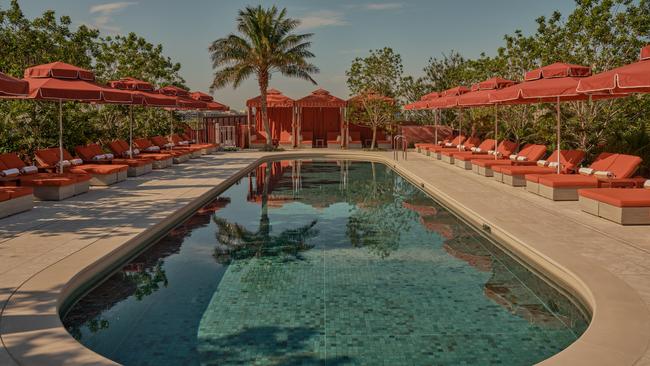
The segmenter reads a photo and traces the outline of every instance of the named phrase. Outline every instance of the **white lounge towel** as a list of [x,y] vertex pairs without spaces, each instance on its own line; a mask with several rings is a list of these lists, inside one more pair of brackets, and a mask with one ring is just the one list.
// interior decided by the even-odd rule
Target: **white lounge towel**
[[106,159],[106,155],[104,154],[99,154],[101,155],[97,155],[93,156],[92,160],[96,161],[100,160],[104,160]]
[[0,171],[0,176],[5,177],[12,177],[17,176],[20,174],[20,170],[16,168],[10,168],[12,169],[8,169]]
[[511,154],[509,157],[509,159],[513,161],[517,160],[518,156],[518,155],[515,154]]
[[180,140],[179,145],[184,146],[191,144],[188,142],[190,141],[181,141]]
[[594,174],[595,172],[595,170],[591,168],[585,167],[580,167],[578,171],[579,174],[589,176]]
[[166,143],[168,144],[164,144],[163,147],[166,148],[172,148],[176,145],[172,143]]
[[548,167],[555,168],[559,166],[559,163],[557,162],[550,162],[548,165]]
[[482,152],[482,149],[479,147],[478,147],[473,151],[478,152]]
[[470,149],[472,152],[476,152],[478,148],[477,147],[473,147]]
[[650,189],[650,180],[646,180],[644,184],[644,188]]
[[56,163],[57,168],[58,167],[60,166],[65,168],[71,166],[71,162],[67,160],[63,160]]
[[160,147],[156,146],[150,146],[145,149],[145,151],[150,152],[158,152],[160,151]]
[[517,156],[517,159],[515,160],[520,161],[527,161],[528,159],[528,157],[524,156]]
[[608,171],[596,171],[592,174],[599,177],[603,177],[612,178],[616,176],[612,173],[613,172]]
[[545,160],[538,160],[537,163],[538,166],[542,167],[546,167],[548,164],[549,163]]
[[110,160],[114,158],[114,155],[111,153],[108,153],[103,155],[106,157],[104,158]]
[[70,159],[70,163],[75,166],[80,165],[84,164],[83,163],[83,160],[78,158],[76,158],[71,160]]
[[38,172],[38,168],[37,167],[32,165],[33,166],[25,166],[20,169],[20,172],[25,175],[34,174]]
[[453,147],[453,144],[448,142],[449,143],[445,143],[445,146],[448,147]]

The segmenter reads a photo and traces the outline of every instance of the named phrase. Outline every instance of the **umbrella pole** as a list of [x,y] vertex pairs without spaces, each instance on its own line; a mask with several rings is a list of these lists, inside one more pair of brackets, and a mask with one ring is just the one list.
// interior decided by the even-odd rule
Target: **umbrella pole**
[[494,129],[495,135],[494,134],[495,145],[494,149],[495,153],[494,155],[496,161],[498,158],[496,152],[498,148],[498,106],[499,105],[495,104],[495,131]]
[[560,103],[560,98],[558,95],[557,100],[556,106],[557,122],[556,128],[557,138],[557,153],[558,161],[557,159],[558,164],[556,170],[557,174],[560,174],[560,166],[561,146],[560,148],[561,141],[561,137],[560,124],[561,120]]
[[58,170],[61,175],[63,172],[63,120],[62,103],[62,99],[59,99],[59,165]]
[[438,110],[434,110],[434,144],[438,144]]
[[171,143],[172,139],[172,136],[174,132],[173,119],[173,111],[171,110],[169,111],[170,125],[170,133],[169,140]]
[[130,107],[129,112],[130,117],[129,120],[130,121],[129,128],[129,158],[132,159],[133,157],[133,110],[133,106],[132,104],[128,107]]
[[[459,123],[459,136],[463,135],[462,134],[462,108],[460,108],[458,109]],[[461,144],[464,143],[460,140],[458,140],[462,142],[460,142],[457,147],[460,152],[461,149]]]

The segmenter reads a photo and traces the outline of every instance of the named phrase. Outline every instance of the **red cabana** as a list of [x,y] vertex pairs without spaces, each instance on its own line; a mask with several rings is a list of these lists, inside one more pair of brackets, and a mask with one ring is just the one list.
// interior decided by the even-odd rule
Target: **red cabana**
[[62,101],[76,101],[102,103],[131,104],[133,100],[131,92],[102,87],[94,83],[95,77],[93,72],[68,64],[59,62],[29,67],[24,72],[26,80],[29,84],[29,92],[25,99],[53,100],[59,102],[59,171],[63,172],[63,118]]
[[[580,80],[591,75],[591,70],[589,67],[564,63],[555,63],[527,72],[525,75],[524,82],[490,93],[490,101],[494,103],[505,104],[530,104],[546,102],[552,102],[556,103],[556,113],[557,123],[556,130],[557,144],[556,148],[559,156],[561,149],[561,134],[560,125],[561,121],[560,102],[564,101],[583,100],[588,99],[588,96],[577,92],[577,87]],[[557,170],[558,175],[560,171],[559,164]]]
[[[282,94],[279,90],[273,89],[268,89],[267,94],[267,114],[273,143],[286,146],[295,146],[295,123],[294,100]],[[261,95],[251,99],[246,102],[248,109],[249,146],[256,145],[258,146],[266,144],[266,132],[264,128],[261,111]],[[251,131],[251,119],[254,115],[255,121],[255,132]]]
[[29,90],[29,83],[23,80],[18,79],[7,75],[3,73],[0,73],[0,96],[19,96],[28,94]]
[[309,95],[297,100],[295,104],[298,108],[298,121],[297,136],[300,136],[299,143],[311,147],[345,146],[344,141],[345,134],[344,129],[344,120],[343,115],[346,104],[345,100],[332,95],[327,91],[323,89],[319,89],[314,91]]
[[580,80],[577,88],[577,92],[590,94],[595,93],[608,93],[612,94],[631,93],[646,93],[650,92],[650,44],[641,49],[640,58],[638,62],[623,66],[586,78]]

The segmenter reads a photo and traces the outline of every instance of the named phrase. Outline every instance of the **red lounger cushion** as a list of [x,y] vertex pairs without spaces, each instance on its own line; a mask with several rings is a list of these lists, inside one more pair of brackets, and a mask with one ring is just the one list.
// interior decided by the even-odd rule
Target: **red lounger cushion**
[[632,189],[610,188],[600,188],[598,189],[580,189],[578,192],[580,196],[591,199],[618,207],[650,207],[650,190],[646,189]]
[[27,176],[28,177],[21,178],[21,184],[28,186],[45,186],[49,187],[54,186],[67,186],[75,184],[79,182],[90,180],[91,176],[87,174],[69,174],[39,173],[39,174]]
[[11,199],[11,196],[10,192],[5,189],[0,189],[0,202],[2,202],[7,201]]
[[549,187],[556,188],[586,187],[598,187],[598,178],[591,176],[585,176],[577,174],[561,174],[559,175],[555,174],[550,175],[545,175],[539,176],[539,184]]
[[33,194],[33,189],[29,187],[3,187],[3,190],[9,193],[11,198],[12,199],[21,197]]
[[84,173],[84,172],[95,175],[107,175],[114,174],[128,170],[128,166],[124,165],[98,164],[82,164],[84,165],[75,166],[71,167],[69,171],[72,173]]
[[551,174],[556,173],[556,168],[544,167],[536,166],[514,166],[510,165],[508,166],[497,166],[492,169],[496,172],[499,172],[503,174],[512,176],[519,175],[542,174]]

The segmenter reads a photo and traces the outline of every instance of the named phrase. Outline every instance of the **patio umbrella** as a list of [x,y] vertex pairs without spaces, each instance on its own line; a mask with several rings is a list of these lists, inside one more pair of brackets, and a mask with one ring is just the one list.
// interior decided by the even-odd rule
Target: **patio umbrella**
[[[561,134],[560,127],[561,123],[560,104],[563,101],[585,100],[589,98],[587,95],[579,93],[576,89],[580,80],[592,75],[589,67],[564,63],[554,63],[525,73],[524,82],[490,93],[490,101],[494,103],[503,104],[530,104],[548,102],[555,102],[557,123],[556,127],[557,143],[558,159],[561,151]],[[557,174],[561,171],[558,163]]]
[[134,123],[133,112],[133,106],[134,104],[152,107],[172,107],[176,105],[176,98],[166,96],[156,92],[154,87],[151,83],[130,77],[126,77],[115,81],[110,81],[109,84],[112,88],[131,91],[133,98],[133,102],[130,106],[129,115],[129,157],[133,158],[133,127]]
[[207,108],[207,103],[200,100],[196,100],[191,98],[188,90],[178,87],[171,85],[169,85],[157,90],[162,94],[176,98],[176,107],[172,108],[168,108],[170,115],[170,139],[174,132],[173,117],[173,110],[190,109],[198,109]]
[[[441,95],[439,98],[430,100],[427,106],[437,109],[443,109],[458,108],[459,130],[459,134],[462,134],[462,112],[460,106],[459,108],[458,100],[460,96],[471,91],[469,88],[462,86],[458,86],[453,88],[445,90],[439,94]],[[458,147],[460,150],[460,145]]]
[[93,72],[68,64],[60,62],[55,62],[27,68],[24,73],[25,79],[29,84],[29,92],[25,99],[32,99],[58,101],[59,107],[59,150],[60,160],[58,170],[63,173],[63,114],[62,101],[75,101],[99,103],[131,104],[133,100],[130,92],[106,88],[94,83],[95,78]]
[[8,97],[24,95],[28,94],[29,90],[29,86],[28,82],[7,75],[3,73],[0,73],[0,96],[10,96]]
[[[214,100],[213,96],[199,91],[195,91],[190,93],[190,98],[197,100],[202,101],[206,103],[206,108],[202,109],[197,109],[197,119],[200,125],[202,114],[201,110],[218,111],[229,111],[229,107],[226,105],[218,102]],[[196,136],[192,136],[192,138],[196,138]],[[193,131],[192,135],[194,135],[194,129]]]
[[[494,77],[473,85],[471,89],[473,91],[463,94],[457,98],[457,102],[460,107],[482,107],[494,104],[495,108],[494,133],[495,146],[493,151],[496,151],[498,146],[498,106],[490,101],[490,93],[494,91],[515,85],[514,81],[496,77]],[[495,153],[495,159],[499,159]]]
[[620,94],[623,93],[650,93],[650,44],[641,49],[639,61],[634,63],[623,66],[585,78],[579,81],[577,89],[578,92],[587,94],[598,93]]

